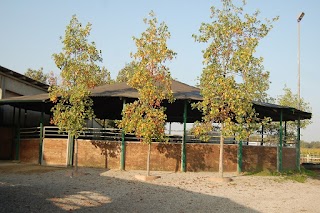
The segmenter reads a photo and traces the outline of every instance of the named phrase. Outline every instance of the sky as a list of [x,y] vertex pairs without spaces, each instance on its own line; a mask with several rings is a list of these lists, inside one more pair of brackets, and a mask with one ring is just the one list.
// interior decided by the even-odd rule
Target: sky
[[[62,48],[60,37],[64,35],[65,29],[74,13],[83,25],[89,22],[93,25],[89,41],[94,41],[98,49],[102,50],[103,65],[110,71],[112,78],[116,78],[118,71],[131,61],[130,52],[135,52],[135,45],[132,39],[133,35],[137,37],[147,28],[142,19],[148,17],[150,10],[154,11],[159,22],[166,22],[172,38],[168,41],[168,46],[177,53],[177,57],[168,65],[173,78],[193,86],[197,83],[202,71],[202,51],[207,45],[196,43],[191,34],[198,34],[201,22],[210,22],[210,6],[220,7],[221,3],[217,0],[212,1],[204,0],[193,1],[189,0],[152,0],[117,1],[101,0],[88,1],[82,0],[57,0],[53,1],[33,0],[0,0],[0,65],[22,74],[26,72],[28,68],[35,69],[43,68],[46,73],[53,71],[59,75],[59,71],[53,61],[52,54],[61,52]],[[247,0],[246,12],[251,13],[258,9],[260,9],[260,19],[280,17],[267,37],[262,40],[255,54],[264,58],[264,68],[270,72],[270,88],[267,93],[275,98],[283,94],[283,89],[285,85],[297,94],[298,86],[298,64],[297,60],[298,48],[298,29],[297,18],[301,11],[305,13],[300,30],[301,97],[307,102],[309,102],[312,109],[312,124],[302,131],[302,140],[309,141],[320,141],[320,99],[318,94],[320,73],[317,67],[320,34],[319,22],[320,18],[320,1],[316,0],[305,1],[301,0]]]

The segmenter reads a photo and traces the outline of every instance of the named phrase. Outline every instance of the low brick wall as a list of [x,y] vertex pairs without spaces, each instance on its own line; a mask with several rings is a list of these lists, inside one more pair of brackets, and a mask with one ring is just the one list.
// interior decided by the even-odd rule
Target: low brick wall
[[[167,171],[179,171],[181,166],[181,144],[174,144],[156,143],[151,144],[150,166],[150,170]],[[126,142],[126,155],[125,170],[146,170],[147,164],[147,159],[148,145],[143,143],[135,142]]]
[[283,147],[283,169],[286,170],[292,170],[296,169],[296,150],[295,148]]
[[119,169],[120,167],[120,151],[121,151],[119,142],[102,141],[90,140],[78,140],[78,164],[79,166],[90,167],[97,167],[113,169]]
[[39,146],[40,142],[39,139],[22,139],[20,142],[20,161],[24,163],[28,163],[37,164],[39,163]]
[[[195,172],[202,171],[219,171],[219,163],[220,145],[216,144],[209,144],[203,143],[201,144],[186,144],[187,153],[186,151],[187,165],[187,171]],[[237,167],[237,145],[224,145],[224,171],[236,171]]]
[[67,139],[53,139],[45,138],[43,141],[43,159],[42,164],[45,165],[67,166],[67,147],[68,146]]
[[[117,141],[79,140],[78,141],[78,165],[85,167],[96,167],[112,169],[120,169],[121,142]],[[220,145],[202,143],[200,144],[186,144],[186,170],[190,172],[209,171],[218,171],[219,165],[219,155]],[[177,143],[152,143],[151,150],[150,169],[156,171],[181,171],[181,144]],[[242,171],[253,171],[266,170],[275,171],[277,168],[277,148],[264,146],[243,146]],[[67,139],[50,139],[46,138],[43,142],[43,159],[42,163],[45,165],[53,165],[66,166],[67,158],[67,150],[68,144]],[[148,145],[137,142],[126,142],[125,161],[125,170],[145,170],[147,165],[147,157]],[[30,140],[21,140],[21,146],[20,157],[22,162],[38,163],[39,149],[39,139],[34,139]],[[238,147],[235,143],[231,145],[224,145],[224,171],[228,172],[233,172],[237,171],[237,151]],[[296,154],[294,148],[283,147],[283,170],[295,169],[295,160]]]
[[275,147],[259,146],[243,146],[243,165],[242,170],[245,171],[253,171],[266,170],[275,171],[277,168],[277,148]]

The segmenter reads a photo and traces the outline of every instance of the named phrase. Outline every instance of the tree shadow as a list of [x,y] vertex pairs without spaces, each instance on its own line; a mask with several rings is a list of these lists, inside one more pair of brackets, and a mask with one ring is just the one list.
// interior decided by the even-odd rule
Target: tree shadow
[[176,161],[175,166],[175,172],[178,172],[180,168],[181,164],[181,144],[171,143],[158,143],[157,148],[160,154],[164,154],[166,158],[170,158],[175,160]]
[[215,166],[219,164],[216,163],[218,159],[217,157],[218,155],[210,144],[187,144],[187,157],[186,155],[187,161],[187,171],[193,172],[204,171],[213,171],[217,170],[217,166]]
[[94,145],[95,148],[99,148],[101,151],[101,155],[104,155],[105,157],[105,168],[109,168],[109,163],[112,163],[108,161],[112,160],[110,158],[116,159],[117,158],[118,158],[121,151],[121,147],[119,142],[102,141],[95,140],[91,141],[92,145]]
[[237,203],[227,198],[190,191],[172,186],[157,185],[156,182],[150,183],[116,178],[111,175],[101,176],[100,174],[106,171],[101,169],[89,169],[85,175],[72,178],[62,175],[64,171],[56,171],[51,173],[34,175],[23,175],[11,174],[0,177],[0,191],[1,211],[6,212],[65,212],[69,211],[80,212],[186,212],[257,212],[257,211]]

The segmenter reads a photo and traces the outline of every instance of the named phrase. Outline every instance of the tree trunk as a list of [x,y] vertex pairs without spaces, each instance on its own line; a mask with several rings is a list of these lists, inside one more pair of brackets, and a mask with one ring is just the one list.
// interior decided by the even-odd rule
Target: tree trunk
[[150,161],[151,147],[151,143],[148,144],[148,148],[147,163],[147,176],[150,176]]
[[219,163],[219,175],[222,179],[223,177],[223,161],[224,145],[224,137],[222,133],[223,131],[223,126],[225,125],[221,124],[221,128],[220,143],[220,148]]
[[79,172],[78,171],[78,140],[79,139],[75,138],[75,154],[74,152],[75,156],[75,173]]

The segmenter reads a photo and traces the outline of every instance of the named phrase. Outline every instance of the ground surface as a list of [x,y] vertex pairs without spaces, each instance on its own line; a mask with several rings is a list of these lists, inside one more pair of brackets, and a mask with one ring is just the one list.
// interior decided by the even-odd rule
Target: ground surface
[[195,173],[151,172],[152,175],[158,175],[162,177],[151,182],[137,181],[134,176],[140,174],[145,174],[145,171],[120,171],[101,169],[80,168],[78,174],[73,174],[73,169],[6,163],[0,163],[0,212],[64,212],[68,211],[85,212],[214,212],[320,212],[318,200],[320,192],[320,180],[310,179],[305,183],[300,183],[284,180],[278,177],[241,176],[231,173],[225,173],[225,176],[231,177],[233,181],[229,183],[212,182],[211,177],[217,177],[216,173],[203,172]]

